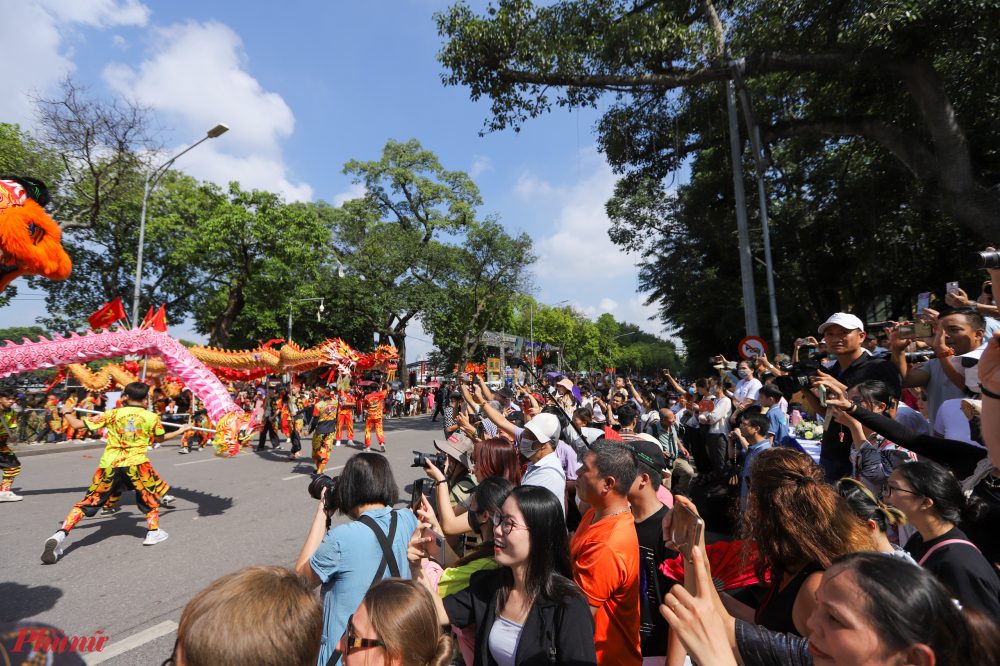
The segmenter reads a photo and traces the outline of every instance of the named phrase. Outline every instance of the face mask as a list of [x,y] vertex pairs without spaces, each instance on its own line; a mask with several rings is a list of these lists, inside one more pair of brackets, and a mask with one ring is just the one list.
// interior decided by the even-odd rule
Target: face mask
[[520,440],[518,448],[520,453],[530,459],[536,451],[532,448],[536,440],[529,440],[523,437]]
[[474,512],[470,509],[467,513],[468,517],[468,522],[474,533],[478,533],[480,528],[481,524],[476,517]]
[[745,379],[751,375],[749,374],[751,374],[749,370],[745,368],[741,368],[738,370],[738,374],[741,379]]

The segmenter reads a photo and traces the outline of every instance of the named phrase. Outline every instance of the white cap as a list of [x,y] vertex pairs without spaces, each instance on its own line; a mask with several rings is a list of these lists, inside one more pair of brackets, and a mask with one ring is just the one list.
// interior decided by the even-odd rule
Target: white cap
[[853,329],[864,331],[864,324],[859,318],[851,314],[839,312],[833,315],[823,324],[819,327],[818,331],[820,334],[824,333],[825,329],[832,325],[838,325],[848,330]]

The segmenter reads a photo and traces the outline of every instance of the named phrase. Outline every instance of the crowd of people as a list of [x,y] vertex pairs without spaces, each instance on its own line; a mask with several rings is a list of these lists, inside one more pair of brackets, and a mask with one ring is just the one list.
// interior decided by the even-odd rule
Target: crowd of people
[[[721,354],[710,361],[715,373],[689,381],[665,372],[645,378],[608,373],[530,373],[525,383],[489,383],[478,374],[460,376],[425,402],[432,422],[443,416],[436,455],[420,455],[422,473],[406,508],[400,509],[400,488],[389,461],[370,447],[374,433],[382,444],[381,420],[409,402],[381,383],[359,391],[318,386],[242,396],[263,413],[264,437],[283,429],[292,441],[311,432],[318,474],[324,471],[323,447],[338,446],[361,405],[366,423],[365,450],[350,456],[338,478],[314,476],[318,506],[293,570],[253,566],[216,581],[190,602],[181,619],[173,663],[194,666],[225,664],[371,664],[501,666],[536,664],[665,665],[698,664],[997,664],[1000,657],[1000,477],[992,456],[1000,456],[1000,326],[991,300],[971,305],[961,291],[949,295],[950,310],[920,312],[932,335],[905,321],[868,325],[855,315],[835,312],[810,336],[798,339],[792,358],[770,360],[763,354],[732,363]],[[82,423],[62,410],[69,426],[94,429],[100,422]],[[96,502],[73,508],[82,515],[96,510]],[[129,474],[104,471],[107,484]],[[9,410],[9,396],[0,395],[0,411]],[[337,513],[348,520],[330,528]]]

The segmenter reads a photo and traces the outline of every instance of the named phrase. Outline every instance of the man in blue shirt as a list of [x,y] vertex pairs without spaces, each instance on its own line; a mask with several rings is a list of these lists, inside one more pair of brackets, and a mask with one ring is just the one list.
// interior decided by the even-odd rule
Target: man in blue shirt
[[782,398],[782,392],[773,384],[767,384],[760,389],[758,398],[762,407],[767,409],[766,415],[769,423],[766,433],[769,443],[773,446],[781,446],[783,441],[789,435],[787,417],[778,406]]
[[755,411],[746,414],[742,419],[739,426],[731,432],[730,437],[733,445],[740,446],[744,452],[744,460],[739,474],[741,487],[741,507],[745,511],[746,503],[746,498],[749,493],[748,479],[753,462],[761,452],[771,447],[767,434],[769,423],[767,416]]

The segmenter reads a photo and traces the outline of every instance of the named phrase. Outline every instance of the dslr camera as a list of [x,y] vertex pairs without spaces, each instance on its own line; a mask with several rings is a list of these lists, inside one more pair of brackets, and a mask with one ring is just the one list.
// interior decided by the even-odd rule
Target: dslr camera
[[422,453],[417,451],[413,451],[414,457],[414,461],[411,467],[418,468],[423,468],[429,463],[433,464],[436,468],[443,470],[447,462],[447,454],[443,453]]
[[909,351],[905,352],[904,356],[908,364],[912,364],[925,362],[936,357],[933,349],[925,349],[927,350]]
[[787,374],[775,377],[774,383],[781,392],[787,396],[810,388],[812,377],[816,376],[822,367],[818,360],[810,358],[793,363],[782,363],[779,368]]
[[332,478],[324,474],[313,474],[308,489],[310,496],[317,500],[321,499],[323,488],[327,490],[324,498],[324,508],[329,513],[336,511],[338,507],[337,487],[341,477]]

